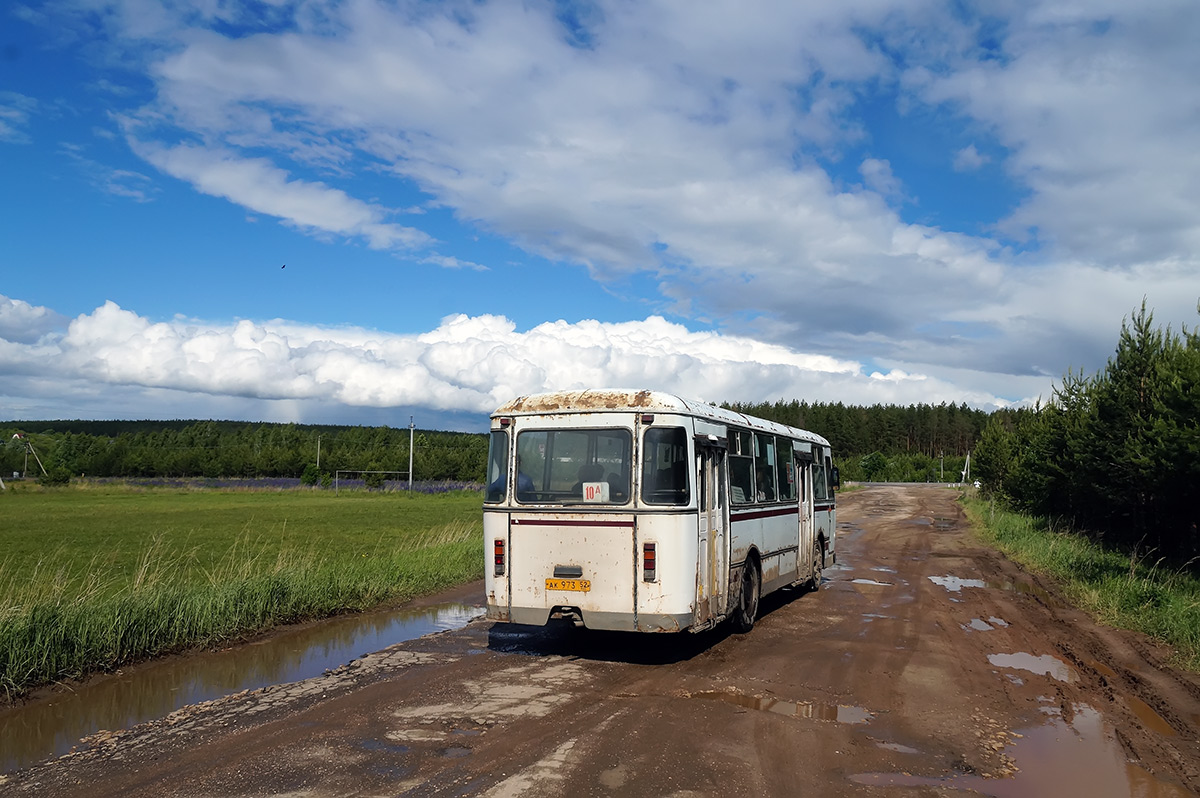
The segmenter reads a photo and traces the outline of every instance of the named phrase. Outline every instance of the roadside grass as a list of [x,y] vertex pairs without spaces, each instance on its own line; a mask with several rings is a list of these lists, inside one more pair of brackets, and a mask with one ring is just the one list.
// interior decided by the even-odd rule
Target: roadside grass
[[1139,631],[1167,644],[1175,649],[1175,665],[1200,673],[1200,579],[1186,570],[1167,567],[1151,553],[1128,555],[1104,547],[1075,532],[1057,527],[1045,520],[1006,511],[981,498],[965,497],[962,501],[968,515],[983,538],[1017,562],[1034,571],[1052,576],[1062,587],[1071,602],[1107,625]]
[[116,667],[155,655],[237,639],[279,625],[402,601],[483,576],[481,497],[475,490],[432,495],[399,493],[346,493],[339,497],[312,491],[267,492],[80,490],[68,488],[42,492],[29,491],[0,498],[0,692],[12,699],[37,686]]

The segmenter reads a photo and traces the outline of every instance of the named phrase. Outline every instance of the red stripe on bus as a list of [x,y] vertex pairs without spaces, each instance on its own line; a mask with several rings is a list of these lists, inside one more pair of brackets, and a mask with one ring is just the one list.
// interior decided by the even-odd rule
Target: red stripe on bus
[[735,512],[731,514],[731,521],[735,522],[739,521],[799,514],[799,509],[796,507],[787,507],[779,509],[747,512]]

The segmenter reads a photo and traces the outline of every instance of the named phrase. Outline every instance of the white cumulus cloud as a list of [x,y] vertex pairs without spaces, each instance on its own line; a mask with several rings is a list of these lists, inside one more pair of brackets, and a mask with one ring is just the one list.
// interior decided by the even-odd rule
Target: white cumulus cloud
[[33,305],[20,299],[13,299],[0,294],[0,339],[10,343],[25,344],[32,344],[61,325],[64,321],[63,317],[47,308]]
[[[503,316],[448,315],[436,329],[420,334],[404,335],[357,328],[325,328],[278,320],[217,324],[182,318],[157,323],[108,301],[90,313],[77,316],[63,329],[32,344],[0,339],[0,368],[21,370],[45,382],[70,383],[85,391],[102,391],[107,386],[210,396],[214,407],[231,398],[271,401],[329,402],[352,407],[423,407],[443,411],[485,414],[516,395],[551,390],[605,386],[654,388],[710,401],[763,401],[794,396],[851,403],[956,401],[962,392],[949,382],[896,370],[866,374],[860,364],[739,336],[692,330],[655,316],[635,322],[548,322],[522,332]],[[1002,399],[980,392],[970,398],[978,404],[1005,404]]]

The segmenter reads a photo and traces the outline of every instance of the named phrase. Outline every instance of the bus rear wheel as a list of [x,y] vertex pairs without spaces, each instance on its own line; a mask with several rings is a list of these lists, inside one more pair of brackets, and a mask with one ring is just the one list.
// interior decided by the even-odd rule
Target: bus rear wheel
[[819,590],[821,584],[824,556],[824,548],[819,540],[814,547],[812,563],[812,568],[810,580],[810,586],[813,591]]
[[756,562],[748,559],[742,568],[741,587],[739,603],[732,619],[735,630],[741,633],[750,632],[755,622],[758,610],[761,586],[761,580]]

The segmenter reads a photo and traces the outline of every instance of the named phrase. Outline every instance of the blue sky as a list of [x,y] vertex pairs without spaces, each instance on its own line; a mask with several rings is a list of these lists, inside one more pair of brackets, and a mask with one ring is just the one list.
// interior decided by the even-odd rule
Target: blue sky
[[1122,320],[1145,300],[1161,324],[1195,325],[1200,286],[1200,67],[1200,6],[1193,2],[996,2],[977,14],[975,6],[904,0],[849,0],[843,3],[485,2],[53,0],[5,5],[0,21],[0,418],[211,418],[338,423],[483,429],[487,412],[516,394],[584,386],[649,387],[711,401],[965,402],[984,409],[1046,398],[1067,370],[1099,370],[1113,350]]

